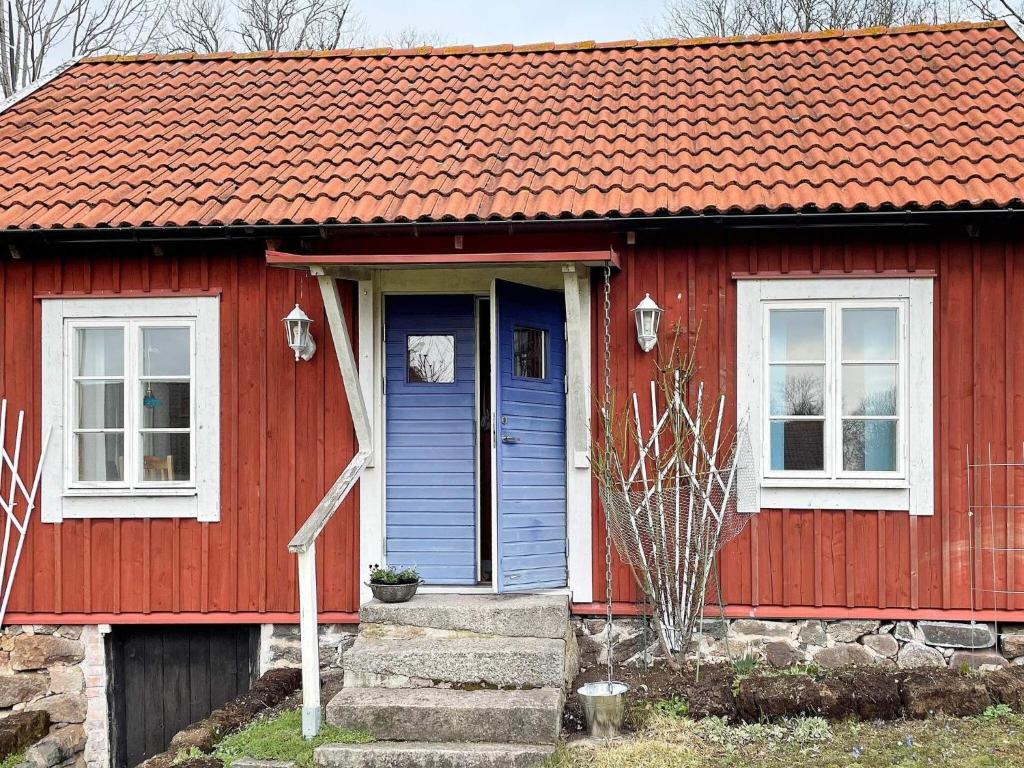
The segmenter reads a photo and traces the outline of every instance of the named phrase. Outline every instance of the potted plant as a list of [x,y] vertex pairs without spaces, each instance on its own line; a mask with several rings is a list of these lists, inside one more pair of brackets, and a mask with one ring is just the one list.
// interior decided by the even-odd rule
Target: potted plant
[[378,565],[372,565],[370,569],[370,579],[368,584],[375,599],[387,603],[407,602],[416,594],[418,587],[422,582],[418,570],[414,567],[408,567],[397,571],[393,566],[385,567]]

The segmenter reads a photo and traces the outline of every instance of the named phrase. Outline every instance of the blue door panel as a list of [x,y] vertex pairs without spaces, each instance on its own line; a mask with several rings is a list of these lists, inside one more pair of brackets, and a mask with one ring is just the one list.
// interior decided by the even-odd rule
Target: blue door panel
[[[496,576],[499,592],[560,587],[566,584],[566,460],[564,300],[562,294],[497,280],[496,287],[496,383],[498,564]],[[545,331],[544,378],[528,379],[514,375],[514,337],[516,328]]]
[[[427,583],[459,585],[474,584],[476,577],[476,487],[475,462],[476,409],[475,356],[475,299],[468,295],[388,296],[385,308],[386,402],[386,527],[388,564],[397,567],[416,566]],[[449,383],[407,382],[407,338],[411,335],[454,335],[455,339],[453,381]]]

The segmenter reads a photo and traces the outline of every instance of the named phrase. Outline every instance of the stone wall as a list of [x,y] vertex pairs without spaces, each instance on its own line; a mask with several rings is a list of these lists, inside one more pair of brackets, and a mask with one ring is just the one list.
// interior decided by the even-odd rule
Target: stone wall
[[5,627],[0,634],[0,718],[24,710],[43,710],[50,716],[49,733],[25,752],[25,765],[35,768],[50,768],[54,766],[86,768],[86,724],[89,717],[89,728],[93,730],[97,723],[89,716],[96,707],[89,702],[97,697],[97,670],[102,678],[99,688],[103,705],[100,753],[93,752],[99,759],[91,764],[97,767],[106,765],[105,668],[101,637],[96,627],[26,625]]
[[[341,689],[343,678],[343,655],[355,641],[358,626],[351,624],[320,624],[319,629],[319,642],[322,691],[322,703],[325,707],[335,693]],[[261,628],[260,670],[261,674],[273,668],[301,666],[300,632],[297,624],[264,624]]]
[[[928,666],[978,669],[1013,664],[1024,665],[1024,624],[998,625],[984,623],[921,621],[882,622],[874,620],[822,621],[818,620],[776,621],[754,619],[706,620],[699,648],[702,659],[721,661],[752,655],[775,667],[784,667],[796,664],[813,664],[821,668],[871,664],[908,668]],[[651,628],[643,619],[615,619],[613,634],[615,663],[620,664],[638,664],[659,655],[658,643]],[[605,663],[607,658],[605,621],[596,617],[575,620],[583,668]]]

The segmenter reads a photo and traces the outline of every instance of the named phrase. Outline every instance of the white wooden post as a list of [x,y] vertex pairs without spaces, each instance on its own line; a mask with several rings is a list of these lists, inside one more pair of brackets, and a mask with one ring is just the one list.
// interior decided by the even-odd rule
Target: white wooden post
[[587,425],[585,372],[588,352],[584,350],[581,335],[581,319],[582,313],[580,297],[579,280],[575,263],[564,263],[562,267],[566,316],[566,332],[568,381],[567,392],[573,424],[573,450],[574,468],[589,468],[589,438]]
[[369,416],[360,386],[359,374],[335,279],[324,274],[322,269],[314,267],[310,270],[317,276],[345,391],[357,438],[358,451],[320,502],[293,537],[287,548],[298,555],[300,618],[300,640],[303,696],[302,733],[308,739],[318,735],[321,723],[318,620],[317,615],[315,540],[356,483],[364,469],[372,459],[372,435]]
[[304,738],[310,739],[318,734],[321,722],[321,712],[317,604],[315,540],[306,550],[298,554],[298,569],[303,702],[302,711],[302,731]]

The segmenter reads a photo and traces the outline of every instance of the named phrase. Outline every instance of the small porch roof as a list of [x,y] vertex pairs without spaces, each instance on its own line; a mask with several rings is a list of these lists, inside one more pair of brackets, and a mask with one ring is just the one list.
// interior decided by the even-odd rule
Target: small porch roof
[[459,251],[428,253],[397,252],[391,253],[344,253],[322,254],[296,254],[268,248],[266,252],[267,263],[273,266],[306,268],[312,266],[335,267],[410,268],[430,266],[480,266],[494,264],[535,265],[569,263],[585,266],[600,267],[609,265],[616,269],[620,268],[619,255],[613,246],[602,248],[575,250],[556,250],[484,252]]

